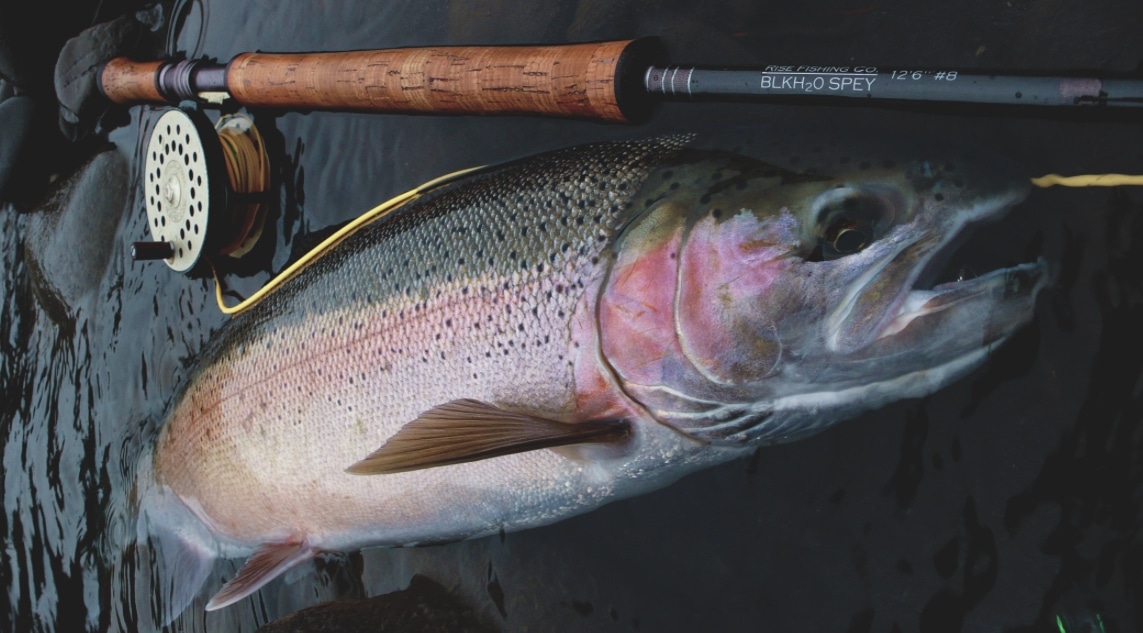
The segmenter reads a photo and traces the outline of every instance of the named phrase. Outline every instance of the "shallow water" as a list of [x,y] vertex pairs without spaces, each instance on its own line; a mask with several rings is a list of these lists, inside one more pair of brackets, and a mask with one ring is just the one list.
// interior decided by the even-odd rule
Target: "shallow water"
[[[974,374],[930,398],[896,404],[795,444],[761,450],[753,458],[695,474],[666,489],[547,527],[494,538],[424,548],[373,550],[320,560],[234,607],[204,615],[199,602],[172,629],[245,631],[311,604],[341,596],[373,596],[403,589],[417,572],[436,580],[493,626],[508,630],[759,630],[897,631],[1054,630],[1057,614],[1081,624],[1099,616],[1109,630],[1134,631],[1143,620],[1143,543],[1139,531],[1143,498],[1143,249],[1139,227],[1143,195],[1129,190],[1035,190],[1028,201],[970,245],[1006,263],[1040,253],[1052,262],[1057,281],[1042,297],[1035,321]],[[146,629],[156,596],[137,562],[129,503],[133,464],[154,433],[164,406],[206,339],[226,320],[214,307],[212,283],[174,274],[160,264],[130,264],[126,246],[147,236],[137,177],[147,133],[161,110],[134,108],[129,123],[111,132],[113,147],[31,216],[0,208],[0,379],[4,493],[0,574],[8,596],[0,629],[49,631]],[[972,3],[958,7],[830,0],[780,7],[741,2],[534,3],[485,1],[409,3],[185,2],[189,15],[160,48],[227,59],[240,51],[339,50],[425,44],[525,43],[664,35],[672,61],[794,63],[1133,69],[1143,58],[1140,8],[1126,3]],[[582,142],[699,128],[778,123],[890,129],[903,136],[944,136],[1001,152],[1026,165],[1030,173],[1143,172],[1143,129],[1126,123],[928,114],[848,108],[678,104],[660,108],[650,124],[637,128],[523,118],[445,118],[319,113],[258,113],[278,172],[268,267],[280,267],[309,234],[349,219],[378,202],[442,173]],[[265,280],[265,269],[229,280],[244,292]],[[217,563],[212,587],[233,574],[241,560]]]

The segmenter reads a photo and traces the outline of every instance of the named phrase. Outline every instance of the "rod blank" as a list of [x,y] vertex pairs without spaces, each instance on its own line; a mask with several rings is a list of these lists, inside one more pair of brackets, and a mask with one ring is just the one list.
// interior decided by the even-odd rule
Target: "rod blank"
[[921,102],[993,104],[1037,106],[1143,106],[1143,82],[1135,80],[1082,77],[1051,77],[1006,75],[953,70],[879,69],[872,67],[770,66],[763,70],[726,70],[691,67],[650,67],[644,76],[647,92],[668,99],[710,99],[727,98],[764,100],[787,97],[822,97]]

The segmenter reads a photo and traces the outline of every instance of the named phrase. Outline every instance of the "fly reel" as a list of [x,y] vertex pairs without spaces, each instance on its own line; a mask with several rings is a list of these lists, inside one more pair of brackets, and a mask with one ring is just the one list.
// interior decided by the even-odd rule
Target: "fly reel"
[[201,262],[221,256],[240,257],[252,248],[261,234],[267,208],[263,200],[269,188],[269,160],[261,137],[250,118],[240,114],[221,117],[213,128],[203,113],[179,108],[168,110],[156,121],[146,151],[143,179],[147,220],[153,241],[133,243],[131,256],[136,260],[162,259],[172,270],[194,274]]

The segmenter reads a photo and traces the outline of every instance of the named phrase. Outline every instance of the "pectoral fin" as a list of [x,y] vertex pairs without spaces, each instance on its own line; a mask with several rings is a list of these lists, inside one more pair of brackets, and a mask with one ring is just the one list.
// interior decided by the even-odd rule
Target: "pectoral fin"
[[232,579],[225,584],[219,592],[212,597],[205,607],[207,611],[219,609],[234,603],[253,593],[282,573],[294,566],[313,557],[317,553],[302,539],[295,541],[264,544],[255,551]]
[[389,474],[473,461],[539,449],[586,443],[611,443],[627,438],[630,424],[625,420],[615,419],[567,423],[505,410],[476,400],[461,399],[435,407],[401,429],[380,448],[364,459],[347,468],[347,472],[355,474]]

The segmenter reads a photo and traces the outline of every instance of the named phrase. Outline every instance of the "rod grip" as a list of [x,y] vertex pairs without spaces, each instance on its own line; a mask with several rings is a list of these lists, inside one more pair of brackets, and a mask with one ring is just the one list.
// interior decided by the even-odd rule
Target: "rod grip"
[[122,57],[107,61],[99,73],[98,85],[104,96],[113,102],[122,105],[152,102],[165,102],[166,100],[160,92],[157,79],[160,69],[167,62],[161,61],[141,62]]
[[642,73],[664,55],[655,38],[569,45],[485,47],[470,46],[413,48],[331,53],[243,53],[234,58],[227,67],[227,88],[234,99],[246,105],[289,109],[348,110],[376,112],[474,114],[536,114],[635,123],[650,115],[651,101],[642,87]]

